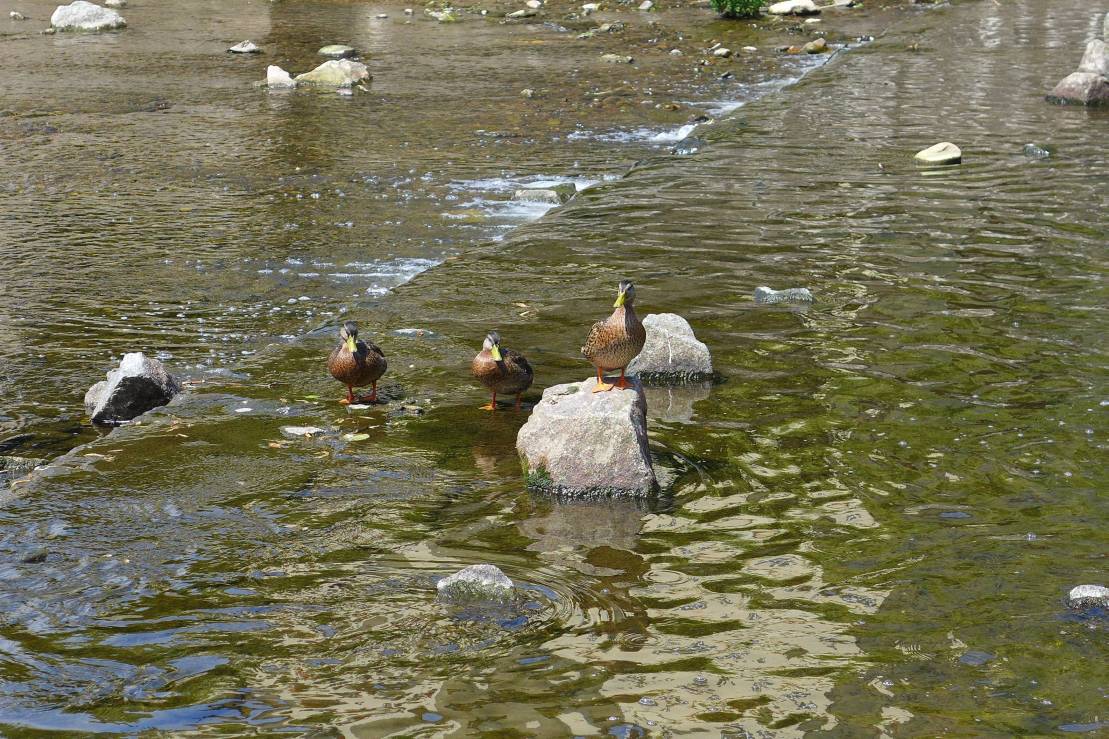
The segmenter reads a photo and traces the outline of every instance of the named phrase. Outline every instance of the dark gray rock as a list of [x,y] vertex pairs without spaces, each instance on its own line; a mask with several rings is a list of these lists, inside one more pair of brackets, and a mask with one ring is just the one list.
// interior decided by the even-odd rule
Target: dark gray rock
[[1053,90],[1045,97],[1049,102],[1061,104],[1078,104],[1088,106],[1093,106],[1109,104],[1109,79],[1098,74],[1090,72],[1074,72],[1059,82]]
[[595,377],[582,382],[559,385],[548,388],[517,435],[517,448],[530,487],[555,493],[580,497],[615,495],[635,496],[648,495],[656,489],[657,483],[649,452],[646,419],[646,399],[639,381],[633,381],[633,388],[594,393]]
[[678,383],[699,381],[712,378],[713,372],[710,352],[705,344],[697,339],[689,323],[678,314],[648,314],[642,321],[646,331],[646,341],[641,352],[627,367],[627,375],[637,376],[650,383]]
[[94,423],[115,424],[130,420],[154,408],[167,404],[182,389],[179,383],[158,360],[146,357],[142,352],[127,353],[121,361],[119,367],[110,371],[105,381],[98,382],[87,391],[84,402],[86,410]]

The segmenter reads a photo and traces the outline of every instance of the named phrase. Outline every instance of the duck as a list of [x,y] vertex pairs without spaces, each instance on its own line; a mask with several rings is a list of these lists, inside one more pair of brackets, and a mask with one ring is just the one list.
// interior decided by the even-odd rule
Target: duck
[[[344,405],[356,402],[377,403],[377,383],[387,369],[387,361],[381,348],[371,342],[362,341],[358,337],[358,325],[353,321],[346,321],[339,332],[341,343],[330,354],[327,362],[328,370],[333,377],[347,386],[348,396],[338,401]],[[355,397],[353,388],[372,385],[371,395]]]
[[[634,310],[635,288],[631,281],[621,280],[618,287],[618,293],[613,312],[607,319],[594,323],[585,344],[581,349],[582,354],[596,367],[597,381],[592,393],[610,391],[614,388],[626,389],[632,386],[624,375],[626,367],[642,350],[646,339],[646,330]],[[604,383],[604,372],[620,369],[620,378],[614,383]]]
[[527,359],[520,353],[500,346],[500,337],[496,331],[490,331],[485,337],[481,351],[472,359],[471,370],[474,377],[483,385],[492,392],[492,400],[486,405],[481,407],[482,410],[496,410],[496,397],[498,393],[507,394],[515,394],[515,410],[521,409],[521,396],[532,384],[534,373]]

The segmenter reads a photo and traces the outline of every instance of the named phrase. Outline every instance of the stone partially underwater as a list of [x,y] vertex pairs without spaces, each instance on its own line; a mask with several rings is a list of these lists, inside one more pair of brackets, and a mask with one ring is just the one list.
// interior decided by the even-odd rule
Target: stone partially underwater
[[87,391],[84,401],[86,410],[94,423],[107,424],[118,424],[132,419],[154,408],[165,405],[182,390],[180,384],[157,359],[146,357],[142,352],[126,353],[121,361],[119,367],[108,372],[106,380],[98,382]]
[[[1088,106],[1109,105],[1109,46],[1104,40],[1094,39],[1088,43],[1077,70],[1060,81],[1046,97],[1049,102],[1060,104],[1076,104]],[[1109,26],[1109,13],[1105,21]]]
[[582,382],[558,385],[548,388],[517,436],[517,447],[529,487],[558,494],[585,497],[650,495],[658,488],[649,450],[646,420],[646,398],[638,379],[630,389],[593,393],[597,379],[590,378]]
[[514,583],[497,566],[488,564],[469,566],[454,574],[439,580],[436,585],[439,598],[444,601],[455,603],[463,603],[487,601],[500,602],[511,600],[514,595]]
[[126,21],[118,12],[83,0],[76,0],[68,5],[59,5],[50,17],[51,27],[61,31],[97,31],[110,30],[126,27]]

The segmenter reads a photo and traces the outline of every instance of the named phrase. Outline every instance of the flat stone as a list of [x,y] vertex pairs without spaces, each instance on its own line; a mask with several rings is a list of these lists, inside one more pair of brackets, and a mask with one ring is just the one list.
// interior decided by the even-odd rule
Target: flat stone
[[488,601],[486,600],[501,601],[512,598],[514,583],[499,568],[490,564],[481,564],[467,567],[454,574],[439,580],[436,585],[439,597],[444,600],[456,602]]
[[721,47],[716,49],[712,52],[714,57],[722,58],[726,58],[731,56],[732,54],[731,50],[725,47]]
[[948,142],[941,142],[918,152],[914,157],[917,161],[927,164],[936,165],[960,164],[962,155],[959,147],[952,143]]
[[511,19],[518,19],[532,17],[538,14],[534,8],[524,8],[513,12],[509,13],[504,17]]
[[313,436],[322,433],[324,429],[314,426],[285,426],[281,428],[281,432],[285,435],[296,438]]
[[663,384],[693,382],[713,378],[713,369],[710,352],[706,345],[697,339],[690,324],[681,316],[671,313],[649,314],[642,319],[646,332],[646,340],[643,349],[627,368],[627,375],[637,376],[650,384]]
[[581,6],[582,14],[589,15],[599,10],[599,3],[586,3]]
[[547,203],[555,205],[560,205],[573,197],[576,193],[576,186],[570,183],[556,185],[548,188],[523,188],[515,191],[513,199],[517,201]]
[[228,52],[238,54],[249,54],[260,53],[261,49],[250,40],[245,40],[227,49]]
[[425,13],[436,20],[442,23],[448,23],[457,22],[458,18],[452,9],[445,9],[447,10],[440,11],[426,10]]
[[539,0],[528,0],[525,4],[528,8],[539,9],[544,4]]
[[51,26],[57,30],[70,31],[98,31],[115,29],[124,27],[127,23],[122,16],[114,10],[96,5],[85,0],[76,0],[68,5],[59,5],[51,16]]
[[765,286],[759,286],[754,293],[754,302],[760,304],[799,303],[813,303],[813,296],[809,288],[788,288],[780,290],[775,290]]
[[1093,106],[1109,104],[1109,78],[1090,72],[1074,72],[1059,82],[1053,90],[1045,97],[1049,102],[1061,104],[1078,104],[1088,106]]
[[296,87],[296,81],[291,77],[289,73],[278,66],[274,65],[267,66],[267,75],[265,83],[267,87],[275,89],[290,88]]
[[638,10],[646,12],[652,10],[654,6],[654,2],[651,0],[643,0],[643,2],[638,6]]
[[348,45],[338,44],[325,45],[316,52],[320,55],[338,59],[356,56],[358,53],[354,47]]
[[1070,608],[1081,608],[1098,607],[1109,608],[1109,588],[1099,585],[1085,584],[1074,587],[1069,591],[1067,601]]
[[1095,39],[1090,41],[1087,45],[1077,71],[1097,74],[1103,77],[1109,77],[1109,47],[1104,40]]
[[767,12],[773,15],[816,15],[820,13],[820,9],[815,4],[812,0],[787,0],[773,4],[767,8]]
[[351,87],[353,84],[372,78],[365,64],[347,59],[339,59],[325,62],[309,72],[298,75],[295,79],[298,85],[303,84],[324,87],[344,88]]
[[92,386],[85,395],[84,401],[86,410],[94,423],[107,424],[118,424],[132,419],[154,408],[167,404],[182,389],[179,383],[157,359],[146,357],[141,351],[125,354],[118,367],[107,373],[107,379]]
[[593,393],[597,379],[591,378],[583,382],[558,385],[548,388],[517,435],[517,445],[529,487],[556,493],[584,497],[616,495],[641,496],[651,494],[657,488],[657,480],[651,463],[646,426],[646,400],[641,384],[635,379],[630,389]]
[[601,54],[601,60],[608,63],[627,64],[633,63],[634,59],[630,56],[621,55],[610,53]]
[[826,53],[829,49],[827,42],[824,38],[818,38],[803,45],[802,50],[804,53],[811,54],[815,54]]
[[124,8],[127,4],[126,0],[105,0],[104,4],[108,7],[115,8]]

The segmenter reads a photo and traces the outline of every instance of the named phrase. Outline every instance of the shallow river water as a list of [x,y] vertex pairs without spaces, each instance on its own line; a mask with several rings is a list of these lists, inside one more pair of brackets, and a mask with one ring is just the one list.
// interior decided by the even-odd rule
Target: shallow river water
[[[4,29],[5,86],[0,91],[0,453],[50,459],[46,468],[0,492],[0,735],[67,734],[395,736],[1006,736],[1104,732],[1109,726],[1105,612],[1069,612],[1063,598],[1072,585],[1106,581],[1106,244],[1109,239],[1109,114],[1045,104],[1041,95],[1074,67],[1106,11],[1082,0],[983,0],[871,17],[873,43],[851,43],[825,66],[772,54],[691,73],[706,36],[727,34],[773,46],[772,33],[705,21],[695,42],[677,37],[704,9],[661,12],[662,48],[620,68],[591,61],[616,43],[566,40],[586,27],[503,26],[470,13],[454,26],[403,17],[401,5],[293,2],[127,8],[128,30],[100,36],[38,36],[52,5],[24,3],[29,25]],[[720,384],[650,391],[650,436],[664,489],[650,501],[552,501],[525,490],[513,444],[523,413],[483,413],[467,364],[490,327],[538,367],[535,390],[590,374],[577,351],[591,322],[607,313],[619,278],[635,279],[640,311],[682,313],[712,350]],[[80,398],[125,350],[156,353],[191,385],[180,401],[106,435],[87,425]],[[300,71],[316,63],[315,48],[339,40],[371,50],[372,91],[351,97],[252,89],[270,62]],[[391,358],[380,407],[345,410],[323,363],[341,319],[351,317]],[[459,611],[436,601],[437,578],[482,561],[501,566],[523,594],[512,609]],[[588,189],[550,213],[508,202],[516,186],[554,179]],[[808,310],[754,305],[755,286],[810,286],[817,298]],[[943,139],[963,147],[964,164],[935,171],[913,166],[911,153]],[[692,156],[668,152],[691,110],[715,111]],[[233,58],[222,49],[248,36],[268,51],[262,59]],[[288,425],[322,427],[312,439],[283,435]],[[1048,148],[1048,159],[1023,155],[1029,142]],[[680,100],[679,112],[642,103]]]

